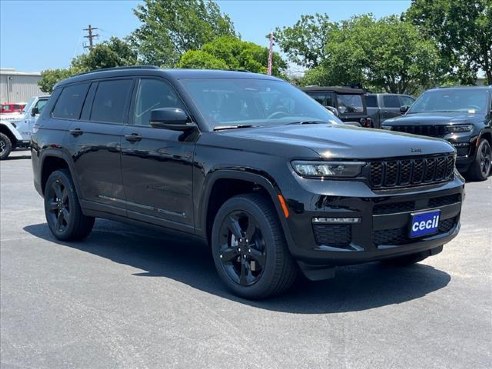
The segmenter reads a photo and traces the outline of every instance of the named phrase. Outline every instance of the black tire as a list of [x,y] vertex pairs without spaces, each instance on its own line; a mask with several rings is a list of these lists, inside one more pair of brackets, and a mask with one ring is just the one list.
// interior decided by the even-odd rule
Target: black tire
[[65,169],[55,171],[49,176],[45,186],[44,197],[45,214],[49,228],[52,233],[58,240],[69,241],[81,240],[89,235],[93,227],[95,219],[84,215],[81,210],[79,202],[70,173]]
[[6,134],[0,133],[0,160],[3,160],[7,158],[12,150],[12,143],[10,139]]
[[250,299],[260,299],[280,294],[290,288],[296,279],[297,273],[297,266],[289,252],[286,243],[276,212],[268,200],[257,194],[237,195],[225,202],[219,210],[214,220],[211,241],[212,252],[216,268],[220,277],[229,289],[238,296]]
[[468,172],[468,177],[472,180],[483,181],[487,179],[491,171],[492,163],[492,150],[490,144],[486,139],[482,139],[477,149],[475,159],[472,164]]

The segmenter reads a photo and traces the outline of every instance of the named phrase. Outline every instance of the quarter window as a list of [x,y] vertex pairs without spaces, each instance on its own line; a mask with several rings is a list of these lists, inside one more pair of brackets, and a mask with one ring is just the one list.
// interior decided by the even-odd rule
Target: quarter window
[[150,115],[152,110],[162,108],[178,108],[185,109],[182,103],[172,87],[166,82],[162,80],[152,79],[142,79],[140,82],[138,87],[134,112],[134,123],[138,125],[150,125]]
[[76,84],[65,87],[62,92],[56,104],[52,113],[52,116],[56,118],[67,119],[79,119],[82,107],[89,85],[87,82],[82,84]]
[[132,84],[132,80],[128,79],[129,80],[117,80],[103,81],[99,83],[97,89],[92,107],[92,111],[90,120],[92,121],[116,123],[124,124],[127,108],[127,103],[131,90]]

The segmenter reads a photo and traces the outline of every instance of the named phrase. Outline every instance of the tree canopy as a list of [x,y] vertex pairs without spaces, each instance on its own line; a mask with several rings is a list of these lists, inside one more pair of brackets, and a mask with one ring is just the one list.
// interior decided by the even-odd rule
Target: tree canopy
[[62,69],[46,70],[41,73],[41,79],[38,83],[42,92],[51,93],[56,83],[73,75],[97,69],[129,65],[135,65],[137,62],[137,53],[130,46],[127,42],[113,36],[111,39],[95,46],[89,53],[80,55],[74,58],[71,62],[71,66],[66,69]]
[[411,6],[404,16],[419,28],[424,36],[437,42],[443,61],[443,65],[451,75],[456,75],[462,83],[475,83],[477,73],[480,69],[486,73],[488,84],[492,84],[492,0],[413,0]]
[[[220,37],[211,42],[206,44],[199,50],[192,50],[185,53],[181,58],[177,67],[186,68],[217,69],[244,70],[259,73],[266,73],[268,60],[268,49],[251,42],[243,41],[235,37],[229,37]],[[273,75],[280,76],[287,66],[278,53],[275,53],[273,57],[274,61],[272,71]]]
[[198,50],[205,44],[221,36],[236,36],[233,24],[227,15],[222,14],[218,5],[214,1],[196,0],[145,0],[143,4],[138,5],[134,12],[142,24],[131,36],[134,44],[138,49],[141,60],[144,64],[151,64],[166,67],[174,67],[184,53],[191,50]]

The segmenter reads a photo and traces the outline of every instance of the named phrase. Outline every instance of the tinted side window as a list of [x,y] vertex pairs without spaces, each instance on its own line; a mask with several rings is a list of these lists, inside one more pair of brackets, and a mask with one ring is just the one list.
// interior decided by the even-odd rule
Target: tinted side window
[[378,107],[377,100],[377,96],[375,95],[367,95],[366,98],[366,103],[367,107]]
[[137,90],[134,113],[134,123],[138,125],[150,125],[150,115],[152,110],[160,108],[179,108],[184,109],[184,106],[174,90],[168,83],[162,80],[152,79],[141,79]]
[[392,108],[400,108],[400,101],[397,95],[383,95],[383,103],[385,107]]
[[81,111],[82,106],[90,83],[84,83],[82,84],[76,84],[68,86],[63,89],[59,98],[57,101],[53,111],[52,116],[56,118],[69,119],[79,119]]
[[400,102],[401,106],[411,106],[413,104],[414,100],[414,99],[408,96],[400,96]]
[[130,79],[126,80],[113,80],[99,82],[92,107],[92,111],[90,121],[120,123],[125,123],[125,119],[127,110],[127,104],[133,81]]

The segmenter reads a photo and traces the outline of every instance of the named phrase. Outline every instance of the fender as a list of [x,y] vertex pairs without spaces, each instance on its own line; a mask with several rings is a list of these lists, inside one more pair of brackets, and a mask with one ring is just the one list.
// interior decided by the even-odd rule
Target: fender
[[234,179],[248,181],[259,185],[267,191],[274,206],[284,234],[289,245],[293,244],[293,240],[282,209],[277,197],[281,192],[275,181],[268,173],[248,168],[243,167],[240,169],[217,169],[206,176],[203,187],[204,189],[199,200],[197,226],[196,233],[201,235],[206,239],[206,223],[210,196],[215,183],[221,179]]
[[[79,199],[81,194],[80,187],[77,176],[74,175],[76,172],[73,166],[73,161],[68,153],[65,152],[58,149],[45,149],[42,153],[40,160],[41,163],[40,168],[39,178],[41,178],[46,160],[51,157],[55,157],[63,160],[67,165],[71,176],[74,183],[76,192]],[[41,189],[44,195],[44,188]]]
[[4,125],[12,134],[16,139],[18,141],[22,141],[23,139],[21,135],[18,131],[13,125],[10,121],[1,121],[0,124]]

